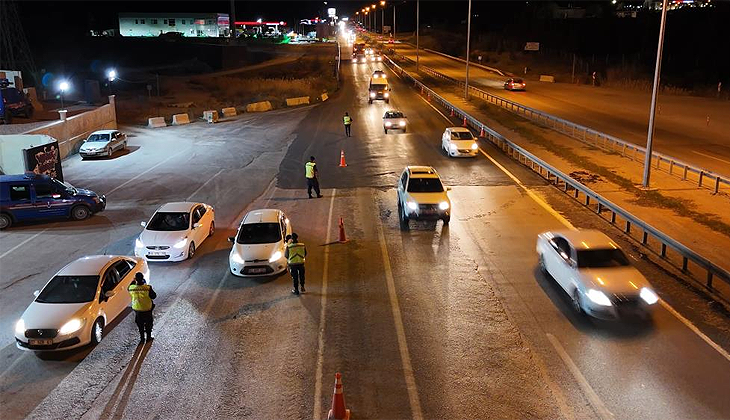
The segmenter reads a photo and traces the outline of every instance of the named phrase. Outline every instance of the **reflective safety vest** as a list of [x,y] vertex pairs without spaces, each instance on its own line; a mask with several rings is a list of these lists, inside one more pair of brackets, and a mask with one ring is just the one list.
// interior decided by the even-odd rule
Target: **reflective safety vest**
[[131,284],[128,288],[128,292],[130,293],[132,301],[132,309],[136,311],[140,311],[144,312],[152,310],[152,300],[149,295],[151,289],[151,285],[141,285]]
[[349,116],[344,116],[343,119],[345,125],[350,125],[352,121],[351,117]]
[[289,265],[305,264],[306,249],[304,243],[287,243],[288,255],[288,259],[287,261]]
[[315,177],[315,171],[316,163],[314,162],[307,162],[305,165],[305,174],[306,178],[310,178],[310,179]]

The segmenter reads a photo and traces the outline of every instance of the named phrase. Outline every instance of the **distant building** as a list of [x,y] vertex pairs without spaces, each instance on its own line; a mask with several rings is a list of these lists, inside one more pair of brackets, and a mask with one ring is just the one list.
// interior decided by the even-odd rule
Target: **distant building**
[[185,37],[230,37],[229,15],[218,13],[119,13],[119,35],[127,37],[153,37],[168,33],[179,33]]

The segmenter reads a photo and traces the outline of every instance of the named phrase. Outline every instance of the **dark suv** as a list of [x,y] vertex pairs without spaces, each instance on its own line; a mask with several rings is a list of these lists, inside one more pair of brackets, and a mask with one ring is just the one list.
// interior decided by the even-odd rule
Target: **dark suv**
[[31,101],[23,91],[14,87],[9,87],[9,82],[5,79],[0,79],[0,120],[7,124],[11,123],[12,117],[21,115],[27,118],[31,118],[33,114],[34,108]]
[[78,189],[68,184],[59,181],[46,175],[39,175],[32,173],[21,175],[0,175],[0,229],[4,229],[17,222],[59,218],[70,218],[76,220],[82,220],[87,218],[92,214],[104,210],[106,203],[105,195],[99,195],[92,191],[83,189]]

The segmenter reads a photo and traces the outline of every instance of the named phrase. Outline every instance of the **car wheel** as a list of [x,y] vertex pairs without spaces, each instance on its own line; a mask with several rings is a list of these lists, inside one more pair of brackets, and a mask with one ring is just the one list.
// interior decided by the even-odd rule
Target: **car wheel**
[[208,237],[213,236],[213,235],[215,231],[215,225],[214,221],[211,221],[211,225],[210,225]]
[[107,157],[112,157],[113,151],[114,150],[110,147],[108,147],[106,153],[107,151]]
[[442,219],[444,225],[448,225],[450,221],[450,215],[448,216],[444,216]]
[[25,117],[29,119],[32,118],[32,117],[34,113],[34,108],[32,107],[27,107],[25,111]]
[[580,293],[577,288],[576,288],[573,293],[572,300],[572,305],[574,310],[581,316],[584,312],[582,308],[580,296]]
[[127,143],[126,141],[122,143],[121,151],[122,150],[126,150],[127,148]]
[[91,213],[89,208],[87,206],[83,205],[77,205],[71,209],[71,217],[75,220],[83,220],[89,217]]
[[91,343],[94,345],[98,344],[102,340],[104,331],[104,322],[102,317],[97,319],[92,327],[91,334]]
[[12,224],[12,219],[9,215],[5,214],[0,214],[0,230],[3,229],[10,227]]
[[193,258],[193,257],[195,253],[195,246],[194,242],[191,242],[189,246],[187,259],[188,258],[189,259]]
[[541,272],[546,275],[548,274],[543,254],[540,254],[539,257],[538,261],[539,267]]

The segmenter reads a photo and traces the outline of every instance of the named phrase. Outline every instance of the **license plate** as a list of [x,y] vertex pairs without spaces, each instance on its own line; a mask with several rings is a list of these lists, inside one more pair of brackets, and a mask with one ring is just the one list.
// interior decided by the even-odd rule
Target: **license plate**
[[150,250],[149,255],[156,256],[163,256],[167,254],[165,252],[157,251],[151,251]]
[[264,273],[266,272],[266,268],[250,268],[248,271],[251,273]]
[[32,345],[49,345],[53,344],[53,340],[51,339],[29,339],[29,344]]
[[436,211],[432,209],[423,209],[422,212],[425,215],[431,215],[436,213]]

